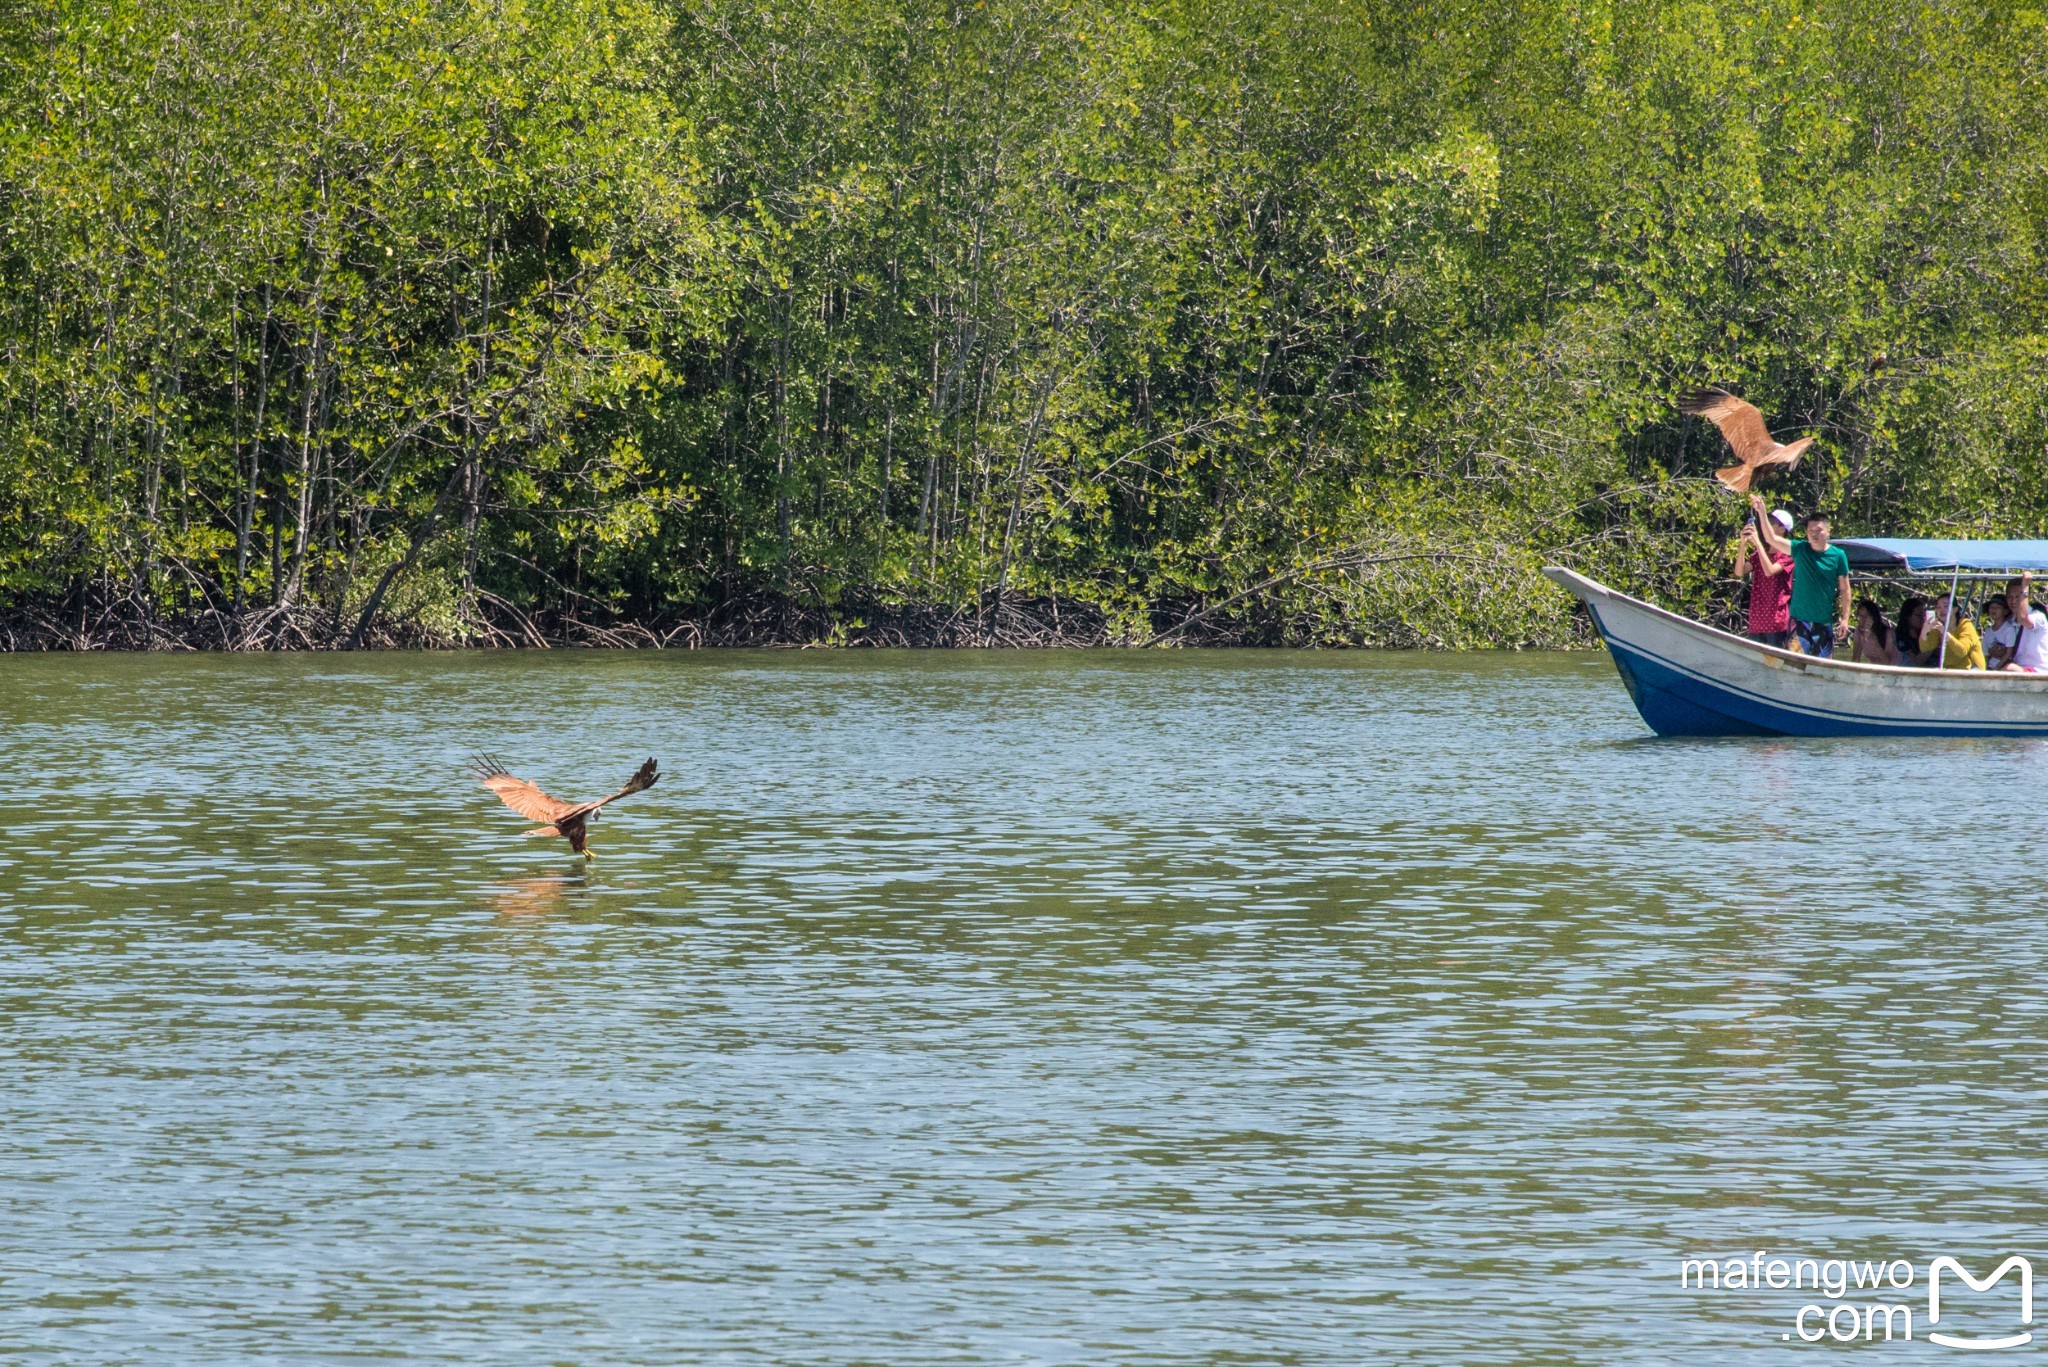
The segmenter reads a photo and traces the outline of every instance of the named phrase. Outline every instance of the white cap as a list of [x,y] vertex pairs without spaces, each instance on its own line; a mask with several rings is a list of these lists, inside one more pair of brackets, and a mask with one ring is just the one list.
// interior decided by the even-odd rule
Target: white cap
[[1783,530],[1789,531],[1793,525],[1793,519],[1790,513],[1782,509],[1771,512],[1771,518]]

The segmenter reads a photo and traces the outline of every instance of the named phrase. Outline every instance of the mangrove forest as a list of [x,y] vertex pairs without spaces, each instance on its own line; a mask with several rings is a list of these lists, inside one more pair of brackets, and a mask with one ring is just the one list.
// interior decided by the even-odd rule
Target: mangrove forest
[[2020,5],[1942,0],[1432,0],[785,0],[0,0],[0,647],[264,649],[446,644],[1001,643],[1555,645],[1587,639],[1571,600],[1539,577],[1550,562],[1709,616],[1735,602],[1725,549],[1745,509],[1710,478],[1726,449],[1675,397],[1713,383],[1755,402],[1778,434],[1818,438],[1771,500],[1832,513],[1838,534],[2048,535],[2048,13]]

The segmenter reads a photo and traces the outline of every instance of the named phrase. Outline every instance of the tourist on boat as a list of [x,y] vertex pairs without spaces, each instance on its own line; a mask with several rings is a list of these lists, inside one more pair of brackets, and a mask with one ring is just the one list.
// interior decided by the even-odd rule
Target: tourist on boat
[[[1951,669],[1970,669],[1983,670],[1986,666],[1985,656],[1975,624],[1968,615],[1956,613],[1952,595],[1943,594],[1926,615],[1920,642],[1923,659],[1927,665]],[[1943,641],[1945,624],[1947,640]]]
[[[1747,627],[1747,638],[1776,648],[1787,648],[1792,638],[1789,609],[1793,568],[1790,555],[1768,548],[1752,521],[1744,525],[1736,549],[1736,578],[1750,581]],[[1769,515],[1781,537],[1790,531],[1793,519],[1787,511],[1775,510]]]
[[2011,659],[2004,667],[2008,671],[2027,672],[2042,672],[2048,669],[2048,615],[2031,603],[2031,572],[2009,581],[2006,598],[2016,631],[2016,639]]
[[1871,598],[1866,597],[1856,600],[1856,625],[1852,639],[1852,662],[1891,665],[1896,664],[1891,626],[1882,608]]
[[1927,613],[1926,599],[1916,596],[1908,596],[1901,605],[1894,637],[1894,664],[1909,667],[1921,667],[1931,662],[1920,650],[1920,642],[1925,632]]
[[1760,497],[1752,493],[1750,502],[1757,515],[1756,526],[1768,547],[1789,554],[1795,566],[1789,613],[1800,651],[1818,658],[1831,658],[1836,642],[1849,640],[1851,583],[1847,553],[1830,544],[1831,522],[1824,514],[1809,515],[1802,540],[1788,543],[1775,523],[1768,518]]
[[1998,670],[2010,662],[2019,628],[2003,595],[1992,595],[1985,600],[1982,610],[1986,623],[1981,637],[1985,652],[1987,669]]

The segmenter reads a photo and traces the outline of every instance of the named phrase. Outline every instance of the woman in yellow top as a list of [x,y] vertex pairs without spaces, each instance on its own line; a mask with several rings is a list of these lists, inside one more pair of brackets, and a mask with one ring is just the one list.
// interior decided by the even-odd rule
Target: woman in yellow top
[[[1944,595],[1928,610],[1919,647],[1931,665],[1939,661],[1944,668],[1985,670],[1986,661],[1980,638],[1974,623],[1967,614],[1959,614],[1952,620],[1953,603],[1951,595]],[[1943,622],[1949,622],[1945,654],[1942,653]]]

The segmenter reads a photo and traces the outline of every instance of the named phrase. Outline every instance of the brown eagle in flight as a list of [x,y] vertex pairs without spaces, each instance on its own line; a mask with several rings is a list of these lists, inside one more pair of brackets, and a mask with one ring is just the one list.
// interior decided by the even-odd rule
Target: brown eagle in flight
[[659,777],[656,761],[650,757],[620,790],[601,799],[580,803],[570,803],[553,798],[531,783],[508,773],[498,761],[485,754],[473,758],[473,773],[479,783],[494,792],[508,807],[531,821],[545,823],[524,833],[529,836],[566,837],[575,852],[592,859],[586,843],[586,821],[594,820],[599,809],[616,800],[652,787]]
[[1727,440],[1739,463],[1716,470],[1716,478],[1733,492],[1748,493],[1753,478],[1766,467],[1792,467],[1815,438],[1807,437],[1785,445],[1773,440],[1757,408],[1719,388],[1705,388],[1681,396],[1677,403],[1679,412],[1712,420]]

